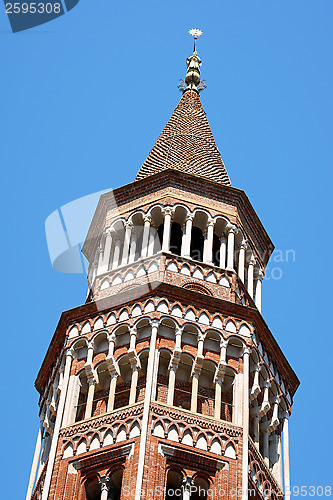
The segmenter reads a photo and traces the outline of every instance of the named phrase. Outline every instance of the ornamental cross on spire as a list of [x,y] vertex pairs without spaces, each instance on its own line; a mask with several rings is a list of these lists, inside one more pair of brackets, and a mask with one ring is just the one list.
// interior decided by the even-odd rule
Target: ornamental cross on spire
[[189,34],[193,36],[194,38],[194,53],[196,50],[196,42],[197,38],[203,34],[204,33],[200,30],[196,28],[193,28],[189,30]]

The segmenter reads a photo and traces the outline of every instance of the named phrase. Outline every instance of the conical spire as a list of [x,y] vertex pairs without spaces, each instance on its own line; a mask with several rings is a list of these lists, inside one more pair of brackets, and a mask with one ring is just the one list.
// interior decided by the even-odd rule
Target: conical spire
[[[139,171],[135,180],[140,180],[163,170],[170,169],[182,171],[226,185],[230,186],[230,180],[219,151],[217,147],[204,110],[202,106],[197,88],[200,82],[200,71],[201,61],[196,50],[196,35],[193,54],[187,60],[187,73],[185,78],[186,88],[176,108]],[[190,30],[198,32],[200,30]]]

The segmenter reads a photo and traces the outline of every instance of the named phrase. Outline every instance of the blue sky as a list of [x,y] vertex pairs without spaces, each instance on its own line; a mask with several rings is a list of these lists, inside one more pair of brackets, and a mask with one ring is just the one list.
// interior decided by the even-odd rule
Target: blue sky
[[197,44],[203,62],[202,75],[207,84],[202,100],[216,140],[234,186],[245,190],[277,249],[295,251],[295,262],[271,263],[270,268],[281,267],[283,278],[265,280],[263,288],[263,315],[302,383],[295,398],[290,428],[292,486],[331,485],[332,345],[331,309],[332,249],[331,217],[332,181],[332,87],[333,5],[331,0],[252,0],[192,2],[113,2],[109,0],[82,0],[70,13],[41,27],[13,35],[2,7],[0,16],[1,64],[1,139],[0,158],[2,169],[2,323],[2,448],[3,498],[16,499],[25,497],[37,430],[37,393],[32,385],[62,311],[84,302],[86,294],[85,275],[59,274],[51,268],[43,225],[51,212],[77,198],[109,187],[114,188],[132,181],[181,96],[176,85],[185,75],[185,61],[192,51],[192,40],[186,31],[197,26],[205,32]]

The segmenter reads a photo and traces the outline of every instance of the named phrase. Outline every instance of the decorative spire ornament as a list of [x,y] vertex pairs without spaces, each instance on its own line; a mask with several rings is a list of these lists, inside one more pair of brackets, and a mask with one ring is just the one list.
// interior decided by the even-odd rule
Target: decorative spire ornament
[[205,83],[200,79],[200,67],[202,63],[200,59],[196,50],[196,42],[198,37],[202,35],[202,31],[196,28],[191,28],[188,33],[194,37],[194,44],[193,53],[186,61],[187,67],[187,71],[185,81],[181,80],[178,88],[184,92],[189,89],[198,91],[199,92],[206,87]]

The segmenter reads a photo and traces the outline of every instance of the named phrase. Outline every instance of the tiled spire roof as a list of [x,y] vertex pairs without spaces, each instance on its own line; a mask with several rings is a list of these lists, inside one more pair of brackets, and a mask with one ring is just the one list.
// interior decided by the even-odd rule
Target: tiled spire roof
[[185,91],[176,108],[139,171],[135,180],[142,179],[166,169],[173,169],[182,171],[226,185],[230,186],[230,180],[219,151],[217,147],[197,90],[188,87]]

